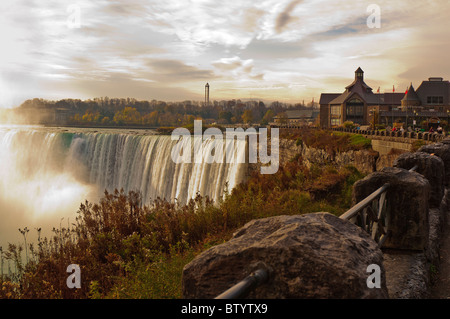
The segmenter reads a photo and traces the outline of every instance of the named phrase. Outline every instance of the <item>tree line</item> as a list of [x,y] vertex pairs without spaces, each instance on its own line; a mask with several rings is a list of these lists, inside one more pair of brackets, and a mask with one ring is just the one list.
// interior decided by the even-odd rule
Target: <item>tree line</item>
[[50,114],[46,121],[55,124],[94,125],[122,126],[127,125],[160,127],[165,126],[180,126],[192,124],[195,119],[201,119],[210,123],[223,124],[255,124],[266,125],[271,122],[276,115],[282,114],[289,109],[304,109],[310,107],[300,103],[292,104],[275,101],[267,105],[262,101],[243,101],[239,100],[214,101],[209,104],[202,102],[194,101],[170,102],[153,100],[149,101],[144,101],[133,98],[114,98],[103,97],[86,100],[74,99],[64,99],[56,101],[35,98],[26,101],[17,109],[17,113],[28,115],[32,113],[45,111]]

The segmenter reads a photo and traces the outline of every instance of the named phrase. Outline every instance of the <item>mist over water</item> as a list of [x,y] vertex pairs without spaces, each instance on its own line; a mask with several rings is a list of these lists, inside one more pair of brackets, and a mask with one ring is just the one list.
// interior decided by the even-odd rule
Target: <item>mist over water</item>
[[41,227],[47,235],[53,226],[58,228],[61,218],[74,221],[77,209],[84,199],[93,198],[94,188],[77,177],[77,167],[70,166],[70,159],[66,156],[62,136],[57,133],[47,133],[30,128],[8,127],[0,127],[0,245],[6,248],[6,241],[16,243],[22,240],[17,229],[27,227],[31,230],[28,236],[33,237],[37,234],[34,228]]
[[[120,130],[104,130],[100,132],[84,129],[72,129],[68,130],[20,126],[0,126],[0,246],[7,247],[7,242],[20,243],[24,240],[17,229],[27,227],[30,231],[27,238],[33,241],[38,237],[34,228],[42,227],[42,236],[49,236],[53,227],[58,228],[60,223],[65,227],[70,223],[75,221],[76,213],[81,203],[86,200],[97,201],[106,189],[111,192],[115,189],[134,190],[142,193],[144,203],[149,203],[158,197],[184,204],[198,192],[217,201],[222,195],[227,182],[229,191],[244,178],[245,170],[245,141],[227,141],[226,147],[234,147],[239,160],[234,163],[174,163],[171,159],[172,148],[177,142],[171,140],[171,136],[162,136],[145,133],[127,132]],[[196,143],[203,143],[203,153],[211,152],[209,141],[200,141]]]

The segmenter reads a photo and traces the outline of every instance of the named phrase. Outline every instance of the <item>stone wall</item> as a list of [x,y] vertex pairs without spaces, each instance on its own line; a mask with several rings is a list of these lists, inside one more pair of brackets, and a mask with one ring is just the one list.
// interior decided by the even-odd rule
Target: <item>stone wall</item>
[[397,150],[405,152],[407,152],[411,151],[412,145],[413,144],[408,141],[409,142],[403,142],[393,141],[381,139],[372,139],[372,149],[377,152],[381,155],[386,155],[390,154],[393,150]]

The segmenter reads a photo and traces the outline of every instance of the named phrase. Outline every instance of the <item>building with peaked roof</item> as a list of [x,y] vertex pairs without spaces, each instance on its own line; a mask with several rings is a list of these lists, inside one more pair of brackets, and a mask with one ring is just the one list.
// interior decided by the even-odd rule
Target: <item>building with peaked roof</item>
[[403,98],[402,97],[401,103],[402,111],[406,111],[408,109],[412,108],[421,107],[421,101],[414,88],[412,84],[411,82],[411,84]]
[[369,123],[370,119],[369,111],[373,112],[381,106],[385,109],[395,106],[400,107],[402,98],[404,94],[398,93],[375,94],[370,86],[365,83],[364,78],[364,71],[359,67],[355,72],[355,77],[353,82],[345,88],[344,93],[322,93],[320,101],[320,123],[322,127],[329,127],[342,125],[344,122],[349,121],[361,125],[365,125]]
[[355,72],[355,78],[353,82],[345,88],[344,93],[322,93],[320,100],[320,125],[325,128],[328,127],[339,126],[348,121],[361,125],[378,124],[392,125],[395,123],[405,123],[407,126],[411,124],[407,119],[416,118],[421,121],[429,121],[432,117],[436,123],[440,122],[439,118],[450,117],[450,82],[438,77],[429,78],[428,81],[423,81],[421,85],[415,90],[412,83],[405,93],[379,93],[379,88],[377,93],[373,93],[373,89],[364,82],[364,71],[359,67]]

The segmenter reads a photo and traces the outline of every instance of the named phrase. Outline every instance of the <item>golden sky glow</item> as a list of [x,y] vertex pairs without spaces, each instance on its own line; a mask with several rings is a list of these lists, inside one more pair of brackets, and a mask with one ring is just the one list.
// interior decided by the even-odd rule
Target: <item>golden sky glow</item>
[[126,97],[172,101],[203,99],[204,84],[209,81],[211,100],[246,98],[295,102],[318,100],[321,92],[341,92],[353,79],[353,72],[360,66],[365,72],[366,81],[374,90],[391,91],[393,85],[401,92],[412,82],[417,87],[422,81],[433,75],[450,79],[448,52],[450,27],[450,1],[376,1],[380,9],[381,28],[369,28],[366,21],[372,13],[366,10],[373,1],[289,0],[243,1],[193,0],[146,0],[89,1],[57,0],[42,1],[24,0],[2,0],[0,4],[0,28],[2,43],[0,54],[0,107],[11,107],[33,97],[53,99],[67,98]]

